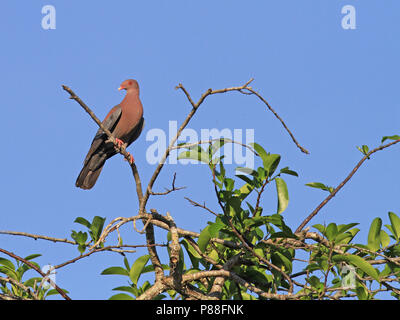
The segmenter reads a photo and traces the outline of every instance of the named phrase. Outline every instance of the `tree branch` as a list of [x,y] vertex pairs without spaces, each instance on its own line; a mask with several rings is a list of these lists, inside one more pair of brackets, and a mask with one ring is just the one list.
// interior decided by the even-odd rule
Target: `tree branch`
[[369,159],[372,154],[396,144],[400,141],[400,139],[378,147],[368,152],[357,164],[343,181],[324,199],[309,215],[298,227],[295,232],[296,233],[300,232],[319,211],[338,193],[342,188],[352,177],[358,170],[365,161],[365,160]]

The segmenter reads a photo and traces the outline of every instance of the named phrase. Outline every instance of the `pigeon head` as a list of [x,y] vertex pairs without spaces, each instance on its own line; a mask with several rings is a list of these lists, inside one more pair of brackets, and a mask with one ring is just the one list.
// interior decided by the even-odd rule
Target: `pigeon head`
[[138,90],[139,88],[138,82],[136,80],[132,79],[128,79],[128,80],[123,81],[118,89],[119,90],[128,90],[126,91],[134,90]]

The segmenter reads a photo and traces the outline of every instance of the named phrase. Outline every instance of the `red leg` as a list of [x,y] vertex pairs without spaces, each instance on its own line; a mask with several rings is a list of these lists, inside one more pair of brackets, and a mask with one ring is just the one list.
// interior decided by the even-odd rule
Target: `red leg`
[[123,141],[117,138],[115,138],[115,142],[118,146],[120,149],[121,147],[124,143]]

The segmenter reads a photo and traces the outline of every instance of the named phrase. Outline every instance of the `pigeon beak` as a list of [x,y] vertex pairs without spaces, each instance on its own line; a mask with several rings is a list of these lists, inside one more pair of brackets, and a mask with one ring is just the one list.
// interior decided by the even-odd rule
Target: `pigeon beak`
[[121,85],[118,89],[119,91],[124,89]]

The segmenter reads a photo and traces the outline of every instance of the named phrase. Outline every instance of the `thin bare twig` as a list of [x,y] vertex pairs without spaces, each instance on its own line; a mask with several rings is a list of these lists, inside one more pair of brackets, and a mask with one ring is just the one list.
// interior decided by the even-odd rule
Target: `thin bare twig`
[[206,210],[215,216],[218,216],[218,214],[213,211],[207,207],[206,208],[205,202],[203,205],[198,203],[195,201],[187,197],[184,197],[187,201],[195,207],[199,207],[204,209]]
[[166,195],[172,192],[176,191],[187,188],[185,187],[175,187],[176,176],[176,172],[175,171],[173,178],[171,189],[164,188],[167,190],[164,192],[156,192],[150,191],[150,194],[153,195]]
[[[309,151],[300,145],[292,133],[283,120],[264,98],[257,92],[250,87],[246,87],[245,89],[247,90],[258,97],[268,108],[281,123],[286,130],[289,134],[293,141],[300,150],[304,153],[309,154]],[[244,93],[246,92],[242,92],[240,93]]]
[[343,181],[324,199],[309,215],[299,226],[294,233],[300,232],[319,211],[338,193],[342,188],[352,177],[366,160],[369,159],[372,154],[396,144],[400,141],[399,139],[378,147],[368,152],[357,164]]
[[24,232],[2,230],[1,232],[0,230],[0,234],[10,235],[14,235],[27,237],[32,238],[36,240],[39,239],[46,240],[54,242],[61,242],[75,245],[78,244],[74,241],[69,240],[65,238],[58,238],[40,235],[32,234]]

